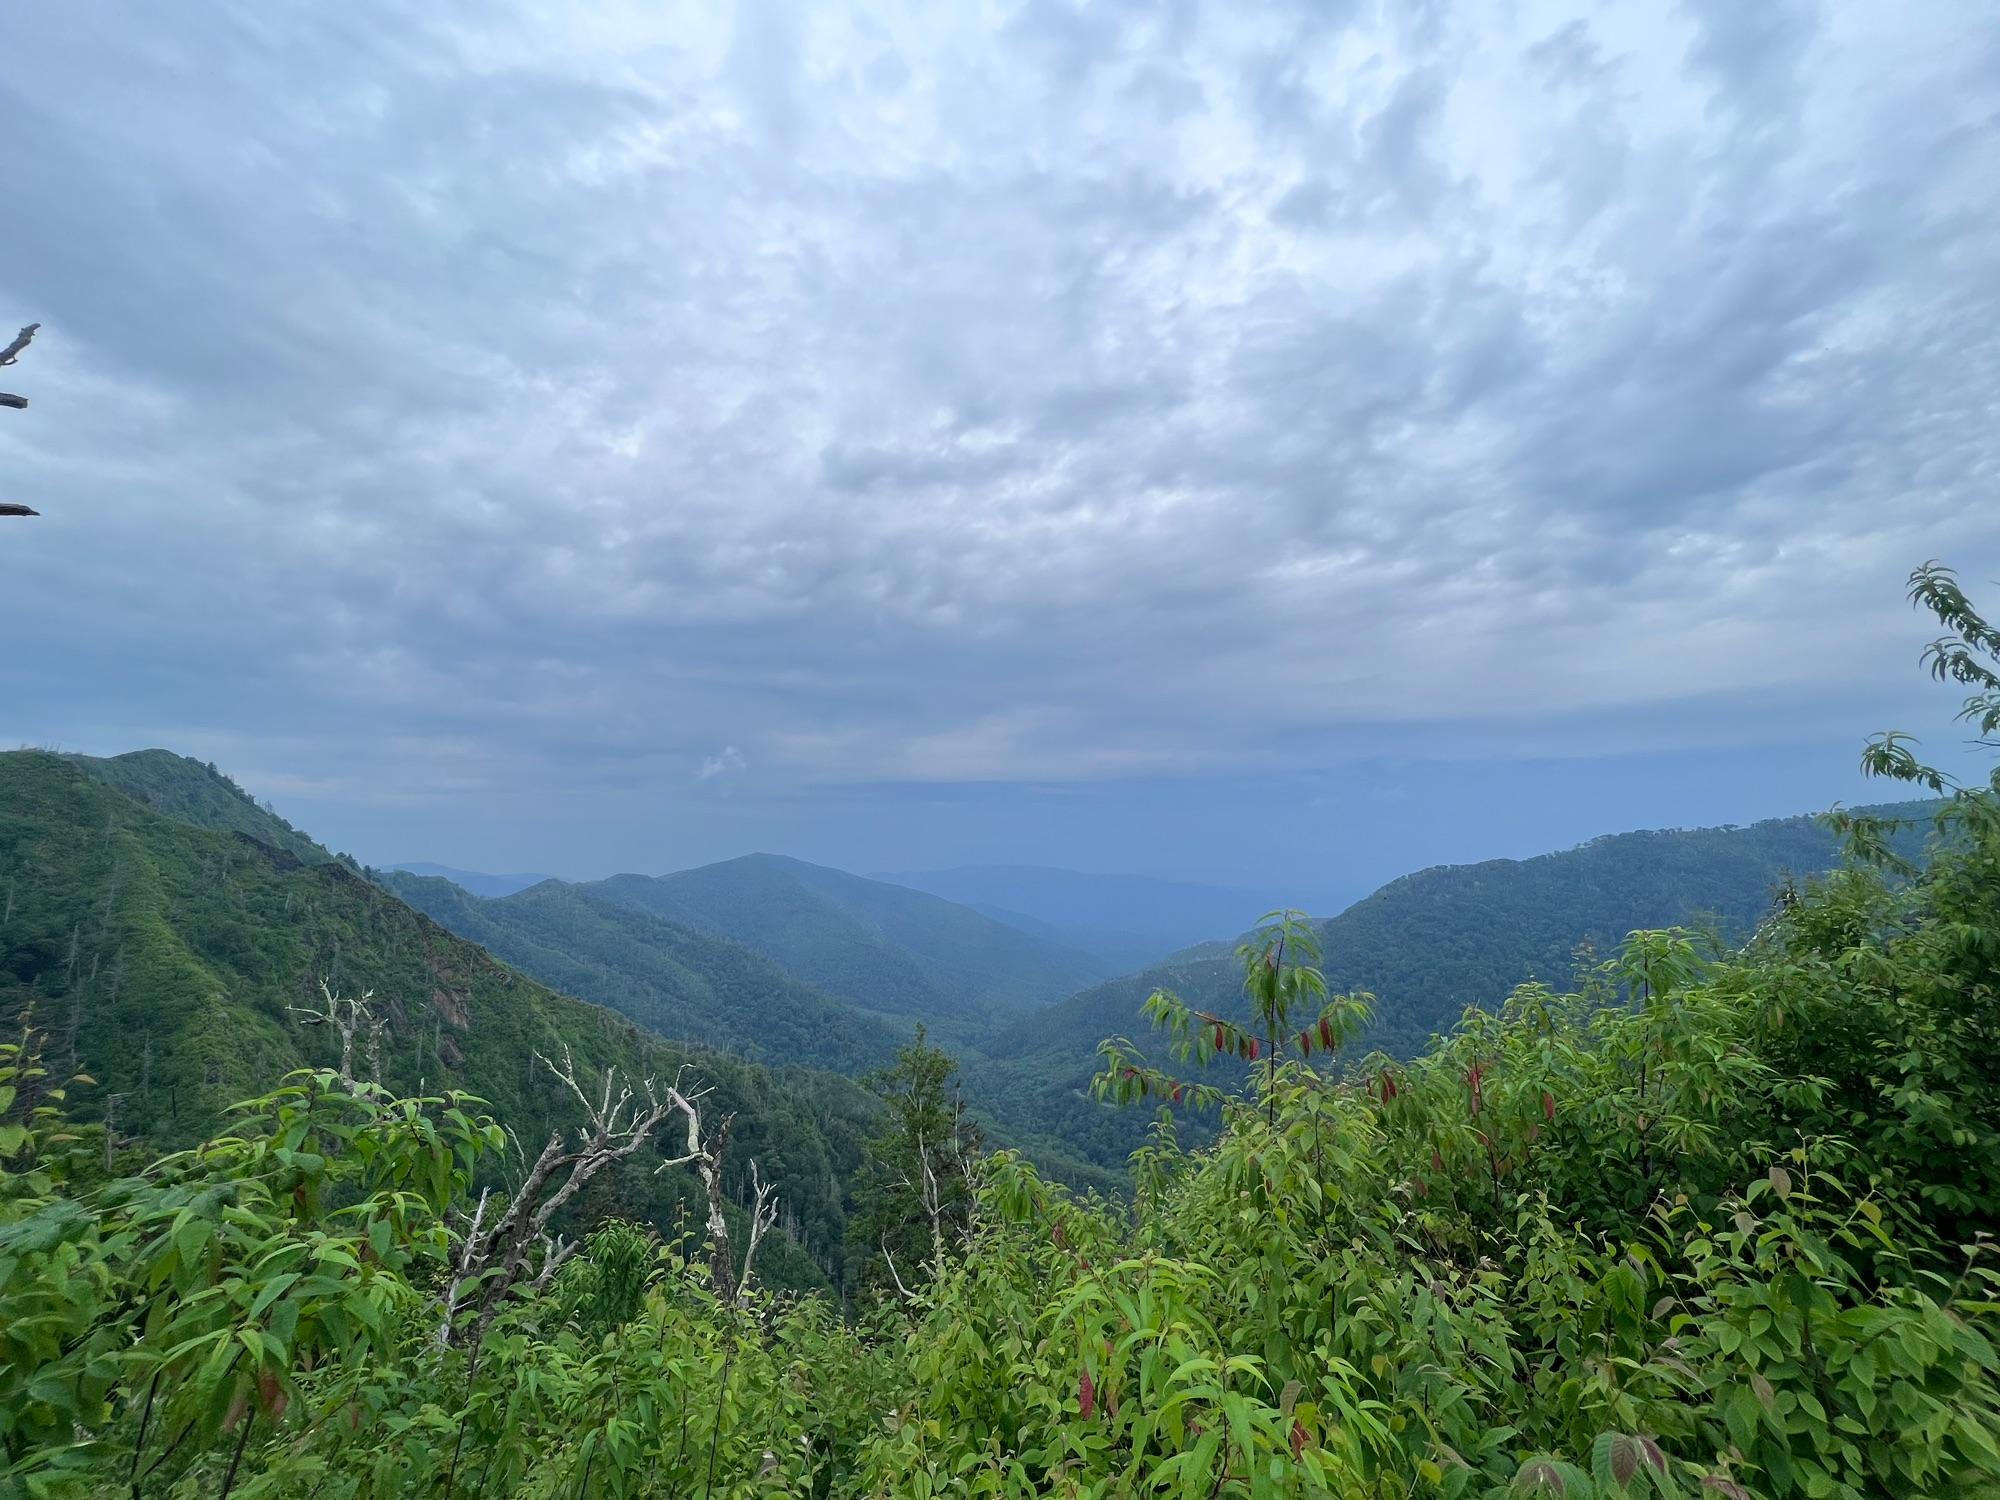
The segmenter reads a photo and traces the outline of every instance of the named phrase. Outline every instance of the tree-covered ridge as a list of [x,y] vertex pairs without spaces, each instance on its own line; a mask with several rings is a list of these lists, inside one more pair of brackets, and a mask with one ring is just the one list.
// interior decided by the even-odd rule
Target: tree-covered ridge
[[[1434,867],[1396,879],[1336,916],[1315,923],[1328,983],[1337,992],[1367,992],[1377,997],[1366,1043],[1399,1055],[1412,1055],[1453,1026],[1462,1012],[1531,979],[1565,990],[1576,977],[1579,951],[1609,952],[1634,930],[1689,924],[1723,942],[1741,941],[1772,908],[1788,882],[1831,869],[1839,862],[1839,839],[1818,817],[1790,817],[1740,827],[1647,831],[1604,836],[1570,850],[1530,858]],[[1117,1159],[1136,1144],[1131,1121],[1092,1104],[1085,1091],[1100,1038],[1134,1029],[1147,996],[1162,988],[1211,1010],[1240,1015],[1239,967],[1227,944],[1216,942],[1141,973],[1107,981],[998,1034],[988,1044],[993,1107],[1057,1132],[1095,1159]],[[1929,804],[1901,803],[1873,810],[1885,816],[1926,816]],[[1921,835],[1908,830],[1897,837],[1908,852],[1921,847]]]
[[[214,1131],[226,1107],[295,1068],[328,1060],[330,1040],[293,1009],[316,1004],[322,980],[342,994],[374,993],[388,1022],[381,1079],[403,1093],[454,1086],[475,1093],[525,1141],[563,1117],[570,1104],[530,1060],[566,1048],[590,1065],[672,1076],[686,1062],[716,1087],[718,1106],[737,1112],[734,1193],[752,1155],[782,1180],[804,1253],[774,1249],[771,1271],[782,1280],[839,1280],[843,1253],[844,1193],[876,1106],[848,1080],[789,1066],[775,1073],[723,1053],[667,1044],[613,1012],[566,998],[507,968],[336,860],[307,864],[248,835],[206,830],[163,816],[100,783],[72,759],[33,752],[0,754],[0,1021],[16,1026],[28,1015],[49,1032],[49,1059],[60,1072],[87,1072],[97,1084],[76,1097],[85,1119],[111,1118],[120,1140],[182,1146]],[[695,1191],[682,1175],[603,1184],[604,1194],[663,1215]]]
[[730,1050],[764,1062],[802,1064],[856,1075],[889,1062],[903,1037],[901,1030],[792,978],[769,959],[736,943],[654,915],[643,908],[613,899],[598,887],[549,881],[505,897],[483,900],[440,878],[385,871],[378,878],[397,895],[450,930],[557,989],[612,1008],[664,1037]]
[[[377,871],[385,887],[448,929],[556,989],[611,1008],[664,1037],[712,1046],[756,1060],[828,1069],[857,1077],[889,1064],[908,1035],[892,1020],[830,997],[786,974],[769,959],[730,940],[673,922],[607,895],[602,882],[575,886],[554,880],[504,898],[478,899],[444,879]],[[1069,1184],[1116,1190],[1123,1156],[1078,1152],[1066,1138],[995,1108],[983,1087],[968,1091],[988,1135],[1031,1155],[1046,1173]]]
[[1060,999],[1103,975],[1101,965],[1081,953],[927,893],[780,856],[757,854],[656,878],[622,875],[592,886],[620,900],[754,947],[797,978],[861,1008],[942,1026],[973,1029]]
[[242,833],[309,863],[327,862],[336,856],[254,798],[215,766],[162,749],[145,749],[106,758],[77,755],[69,757],[95,779],[143,803],[164,816],[202,828]]

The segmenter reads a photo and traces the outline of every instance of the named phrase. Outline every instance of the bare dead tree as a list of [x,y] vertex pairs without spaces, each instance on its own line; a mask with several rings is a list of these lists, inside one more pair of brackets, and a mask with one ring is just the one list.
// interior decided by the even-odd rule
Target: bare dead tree
[[758,1163],[753,1158],[750,1164],[752,1195],[749,1230],[740,1280],[736,1289],[737,1300],[747,1292],[752,1283],[757,1252],[766,1234],[776,1222],[779,1211],[775,1185],[762,1180]]
[[[576,1245],[548,1234],[549,1224],[580,1190],[606,1168],[637,1153],[671,1114],[683,1113],[698,1132],[698,1093],[684,1093],[677,1081],[662,1093],[651,1078],[619,1087],[615,1068],[606,1072],[600,1092],[593,1098],[579,1082],[567,1047],[562,1065],[535,1055],[583,1106],[588,1123],[575,1131],[573,1142],[554,1130],[505,1208],[488,1222],[490,1195],[483,1192],[454,1263],[437,1336],[439,1344],[467,1346],[474,1364],[485,1333],[508,1299],[525,1284],[529,1292],[546,1289]],[[692,1153],[663,1163],[663,1168],[696,1160]],[[471,1311],[469,1324],[460,1314]]]
[[943,1191],[931,1162],[931,1155],[919,1131],[917,1138],[917,1154],[923,1179],[920,1189],[922,1203],[930,1226],[933,1245],[934,1273],[941,1272],[946,1262],[946,1245],[943,1224]]
[[738,1291],[731,1239],[724,1208],[723,1168],[734,1121],[734,1113],[723,1117],[706,1143],[699,1141],[700,1123],[698,1116],[690,1115],[688,1119],[688,1151],[683,1161],[691,1161],[706,1191],[707,1209],[706,1231],[708,1238],[712,1288],[716,1296],[725,1303],[736,1302]]
[[335,1031],[340,1042],[339,1078],[351,1087],[357,1083],[353,1069],[354,1051],[357,1038],[361,1040],[369,1062],[372,1082],[380,1083],[382,1070],[381,1047],[387,1023],[373,1009],[373,991],[364,992],[359,998],[336,997],[324,979],[318,983],[324,1000],[320,1008],[293,1006],[287,1008],[307,1025],[327,1025]]

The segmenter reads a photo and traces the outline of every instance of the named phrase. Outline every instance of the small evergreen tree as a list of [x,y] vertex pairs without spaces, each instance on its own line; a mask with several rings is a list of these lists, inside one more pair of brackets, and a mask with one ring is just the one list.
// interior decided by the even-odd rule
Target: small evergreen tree
[[852,1291],[862,1302],[893,1294],[909,1297],[960,1251],[971,1229],[974,1200],[973,1171],[982,1143],[952,1085],[957,1063],[927,1041],[926,1029],[919,1024],[912,1041],[899,1050],[895,1064],[865,1080],[886,1105],[882,1129],[869,1143],[847,1232],[856,1273]]

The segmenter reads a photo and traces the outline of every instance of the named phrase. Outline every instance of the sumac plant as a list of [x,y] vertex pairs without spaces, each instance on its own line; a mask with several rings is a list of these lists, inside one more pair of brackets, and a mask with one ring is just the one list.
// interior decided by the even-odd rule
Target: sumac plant
[[[1328,997],[1318,932],[1301,911],[1287,909],[1269,912],[1236,951],[1244,973],[1245,1019],[1237,1019],[1192,1007],[1168,990],[1155,990],[1142,1007],[1142,1015],[1164,1033],[1178,1061],[1203,1065],[1228,1058],[1262,1074],[1267,1096],[1285,1061],[1330,1063],[1366,1024],[1372,995]],[[1117,1036],[1098,1048],[1105,1064],[1092,1085],[1098,1097],[1124,1105],[1141,1100],[1214,1109],[1228,1096],[1222,1086],[1179,1078],[1152,1065],[1132,1040]]]

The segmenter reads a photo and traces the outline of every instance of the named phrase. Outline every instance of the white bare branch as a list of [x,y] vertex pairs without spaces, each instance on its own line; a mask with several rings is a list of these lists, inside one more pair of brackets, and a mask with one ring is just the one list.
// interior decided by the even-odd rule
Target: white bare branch
[[289,1010],[307,1025],[327,1025],[337,1033],[340,1044],[339,1078],[351,1087],[357,1082],[353,1066],[355,1045],[358,1036],[367,1050],[372,1076],[370,1081],[379,1083],[381,1078],[381,1044],[387,1023],[373,1009],[373,991],[367,991],[357,998],[335,996],[323,978],[319,983],[324,1003],[318,1008],[290,1006]]
[[886,1236],[880,1241],[883,1254],[899,1294],[907,1301],[915,1294],[903,1283],[886,1240]]
[[[583,1107],[586,1118],[569,1143],[561,1130],[553,1130],[505,1208],[490,1224],[484,1222],[484,1199],[464,1240],[446,1296],[441,1342],[466,1341],[475,1360],[485,1332],[510,1296],[526,1281],[530,1291],[545,1289],[576,1249],[576,1243],[550,1237],[549,1226],[566,1205],[603,1170],[636,1154],[670,1115],[683,1110],[693,1119],[694,1105],[676,1084],[662,1097],[652,1078],[620,1086],[615,1068],[608,1071],[594,1096],[578,1079],[573,1058],[565,1046],[561,1065],[536,1053],[536,1057]],[[457,1316],[462,1303],[477,1306],[469,1328],[460,1328]],[[538,1249],[540,1266],[530,1277],[530,1263]],[[479,1286],[476,1303],[470,1303],[469,1288]]]
[[750,1164],[750,1175],[753,1193],[751,1205],[750,1225],[740,1280],[735,1293],[739,1301],[752,1283],[756,1255],[765,1235],[776,1222],[779,1211],[775,1185],[763,1181],[758,1163],[753,1159]]

